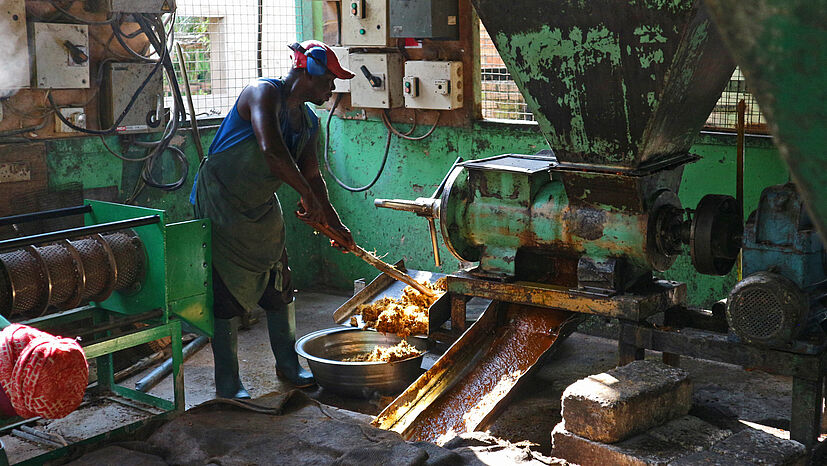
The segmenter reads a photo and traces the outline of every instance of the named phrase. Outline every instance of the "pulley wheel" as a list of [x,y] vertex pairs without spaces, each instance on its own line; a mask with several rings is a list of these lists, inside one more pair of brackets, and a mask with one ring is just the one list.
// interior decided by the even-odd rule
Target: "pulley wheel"
[[690,250],[692,262],[698,272],[709,275],[725,275],[730,271],[736,260],[741,246],[741,240],[743,233],[743,218],[736,201],[732,196],[711,194],[703,197],[699,203],[692,220],[690,239]]

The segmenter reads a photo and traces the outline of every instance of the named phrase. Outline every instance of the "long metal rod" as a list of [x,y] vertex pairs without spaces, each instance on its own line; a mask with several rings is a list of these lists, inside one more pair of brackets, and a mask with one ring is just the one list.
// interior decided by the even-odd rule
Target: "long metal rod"
[[129,228],[153,224],[161,222],[158,214],[136,218],[81,227],[40,234],[0,241],[0,250],[22,247],[34,244],[49,242],[81,236],[114,231]]
[[[397,280],[405,283],[424,295],[433,297],[436,294],[431,290],[415,280],[407,274],[371,254],[367,251],[354,243],[353,247],[347,250],[352,253],[375,268],[393,277]],[[341,245],[347,244],[338,232],[327,226],[310,221],[299,212],[296,212],[298,218],[314,229]]]
[[159,309],[154,309],[154,310],[127,318],[114,320],[113,322],[102,325],[84,329],[80,332],[73,332],[75,337],[88,335],[131,325],[136,323],[159,318],[163,316],[163,310]]
[[182,48],[180,44],[176,42],[177,53],[184,83],[187,98],[190,117],[190,123],[193,137],[200,160],[204,159],[204,153],[200,137],[200,134],[197,122],[193,100]]
[[[173,366],[173,358],[169,358],[162,364],[148,374],[148,375],[136,382],[135,389],[142,392],[148,391],[172,372]],[[200,336],[183,348],[182,354],[184,361],[191,356],[206,345],[209,340],[206,336]]]
[[30,442],[47,446],[55,448],[60,448],[64,446],[52,440],[48,440],[32,434],[18,430],[12,430],[11,433],[14,436],[19,438]]
[[[737,156],[736,161],[737,165],[736,170],[736,199],[741,218],[744,218],[744,168],[745,163],[744,159],[745,131],[745,118],[746,104],[744,98],[737,103],[737,145],[736,150]],[[736,263],[737,267],[737,278],[739,281],[743,279],[742,253],[740,250]]]
[[92,211],[91,205],[83,205],[77,206],[43,211],[24,214],[14,215],[0,218],[0,226],[23,223],[40,220],[57,218],[88,213]]

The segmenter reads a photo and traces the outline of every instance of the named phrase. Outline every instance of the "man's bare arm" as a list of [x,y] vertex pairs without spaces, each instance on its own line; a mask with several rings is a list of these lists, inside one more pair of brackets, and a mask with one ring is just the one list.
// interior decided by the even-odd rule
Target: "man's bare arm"
[[330,202],[326,184],[320,170],[317,152],[319,144],[319,131],[317,131],[307,145],[300,159],[300,170],[305,179],[308,181],[314,194],[319,201],[325,214],[326,222],[329,226],[342,232],[343,236],[351,242],[350,244],[339,245],[348,248],[354,244],[349,229],[343,225],[337,212]]
[[256,138],[271,172],[297,191],[304,198],[305,209],[311,218],[316,221],[321,221],[325,216],[325,210],[316,195],[308,180],[304,177],[291,156],[280,130],[280,122],[278,118],[280,105],[285,105],[277,88],[269,83],[260,81],[245,89],[239,98],[238,109],[240,116],[250,121]]

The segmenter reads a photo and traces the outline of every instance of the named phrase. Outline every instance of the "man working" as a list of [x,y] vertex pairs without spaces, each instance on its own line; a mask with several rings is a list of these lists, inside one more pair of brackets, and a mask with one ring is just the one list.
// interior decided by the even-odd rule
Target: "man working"
[[349,79],[355,76],[349,70],[342,68],[332,50],[321,42],[308,41],[290,46],[293,51],[293,65],[285,79],[261,78],[243,90],[234,107],[223,121],[209,149],[209,154],[199,169],[191,198],[198,216],[212,220],[215,334],[212,341],[217,396],[227,398],[250,398],[239,377],[237,354],[237,332],[239,316],[258,305],[265,309],[271,347],[275,357],[277,374],[299,388],[315,384],[312,375],[300,367],[295,349],[295,310],[286,253],[283,213],[275,192],[284,181],[300,194],[303,213],[308,219],[339,231],[348,244],[338,245],[346,248],[354,244],[350,232],[343,224],[329,200],[326,185],[320,173],[317,155],[320,122],[306,102],[320,105],[332,96],[334,78]]

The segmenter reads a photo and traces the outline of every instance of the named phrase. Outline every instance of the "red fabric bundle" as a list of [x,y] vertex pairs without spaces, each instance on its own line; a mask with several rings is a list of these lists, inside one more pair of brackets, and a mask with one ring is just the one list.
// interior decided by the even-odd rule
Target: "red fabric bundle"
[[24,325],[13,324],[0,331],[0,382],[17,414],[25,418],[39,416],[50,419],[63,417],[74,411],[81,402],[88,382],[88,364],[82,349],[76,341],[68,338],[60,338]]

